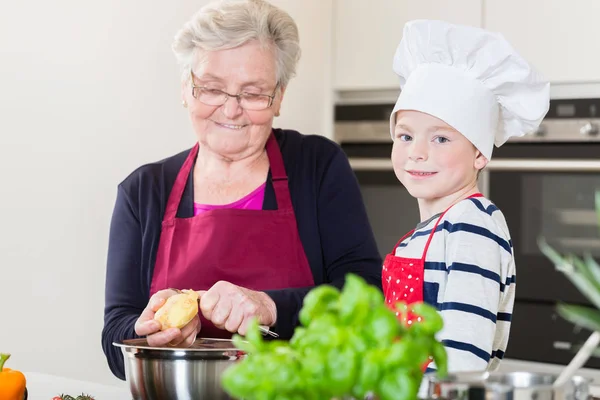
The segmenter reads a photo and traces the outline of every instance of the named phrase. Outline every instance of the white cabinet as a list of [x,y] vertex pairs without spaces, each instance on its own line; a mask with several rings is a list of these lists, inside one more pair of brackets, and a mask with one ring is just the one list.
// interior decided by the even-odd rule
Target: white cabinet
[[517,51],[531,63],[548,79],[554,83],[564,83],[600,81],[600,47],[597,43],[600,33],[598,18],[600,14],[600,1],[596,0],[486,0],[484,8],[484,27],[490,30],[500,32],[510,41]]
[[[440,19],[456,23],[481,27],[482,0],[334,0],[334,68],[333,77],[334,89],[341,90],[376,89],[389,89],[398,87],[397,77],[392,70],[392,61],[395,50],[400,41],[403,27],[406,22],[413,19]],[[504,4],[504,0],[497,2]]]

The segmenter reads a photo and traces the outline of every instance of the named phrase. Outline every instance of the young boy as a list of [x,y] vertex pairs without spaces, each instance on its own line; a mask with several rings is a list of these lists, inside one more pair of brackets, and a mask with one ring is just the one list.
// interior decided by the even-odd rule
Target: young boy
[[[418,201],[421,221],[414,230],[405,235],[385,260],[383,268],[383,287],[387,304],[391,307],[398,301],[413,302],[424,301],[437,307],[444,319],[444,327],[438,338],[447,347],[449,372],[496,369],[506,350],[515,293],[515,265],[510,234],[502,212],[489,200],[479,193],[476,178],[492,157],[493,145],[500,146],[511,136],[521,136],[536,129],[549,109],[549,85],[512,48],[500,35],[471,27],[459,26],[439,21],[418,20],[407,23],[393,62],[394,71],[400,76],[401,92],[390,118],[390,127],[393,140],[392,162],[397,178]],[[405,323],[419,323],[413,315]],[[428,370],[436,368],[431,363]]]

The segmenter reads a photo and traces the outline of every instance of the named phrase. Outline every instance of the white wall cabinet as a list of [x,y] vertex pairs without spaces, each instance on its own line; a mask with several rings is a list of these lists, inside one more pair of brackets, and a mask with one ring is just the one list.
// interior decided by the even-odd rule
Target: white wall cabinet
[[413,19],[440,19],[462,24],[481,26],[482,0],[376,0],[372,1],[358,0],[334,0],[334,65],[333,82],[335,90],[389,89],[398,87],[397,77],[392,70],[392,59],[397,46],[400,41],[403,27],[406,22]]
[[600,35],[600,26],[597,19],[600,14],[600,0],[579,0],[572,2],[565,0],[484,0],[484,14],[483,23],[485,28],[502,33],[518,52],[537,68],[543,75],[553,83],[571,83],[600,82],[600,52],[596,41]]

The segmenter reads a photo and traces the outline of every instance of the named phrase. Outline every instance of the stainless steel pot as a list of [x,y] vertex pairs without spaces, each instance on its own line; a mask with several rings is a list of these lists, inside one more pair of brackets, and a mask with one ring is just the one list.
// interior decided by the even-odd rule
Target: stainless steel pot
[[232,399],[221,389],[221,379],[223,371],[245,356],[242,352],[236,349],[231,340],[219,339],[200,339],[196,340],[193,346],[189,348],[157,347],[150,347],[145,339],[138,339],[126,340],[121,343],[113,343],[113,345],[120,347],[124,355],[126,378],[134,400],[159,400],[163,399],[182,400],[200,399],[221,400]]
[[525,372],[502,373],[498,372],[475,372],[473,373],[462,373],[450,374],[446,379],[440,379],[432,375],[424,377],[427,388],[427,398],[445,400],[485,400],[587,400],[591,398],[589,391],[590,380],[577,375],[564,385],[556,389],[551,385],[557,377],[556,375]]

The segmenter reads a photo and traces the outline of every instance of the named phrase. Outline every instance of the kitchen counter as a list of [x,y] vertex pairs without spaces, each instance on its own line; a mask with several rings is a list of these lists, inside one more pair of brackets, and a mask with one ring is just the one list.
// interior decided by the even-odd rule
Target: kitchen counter
[[[31,400],[50,400],[55,396],[62,394],[67,394],[76,397],[82,393],[88,394],[92,396],[97,400],[131,400],[130,391],[124,382],[122,385],[108,385],[85,381],[76,380],[52,375],[33,372],[22,372],[26,375],[29,398]],[[546,373],[558,375],[565,366],[559,365],[510,359],[504,359],[500,365],[499,371],[504,372],[515,372],[519,371],[530,372]],[[594,397],[600,397],[600,370],[589,369],[583,368],[577,374],[592,380],[591,393]]]
[[29,400],[51,400],[54,396],[58,396],[62,394],[68,394],[76,398],[83,393],[91,396],[98,400],[103,400],[107,399],[114,400],[131,400],[131,395],[128,387],[123,382],[123,386],[114,386],[85,381],[76,380],[47,374],[23,371],[27,381],[28,397]]

